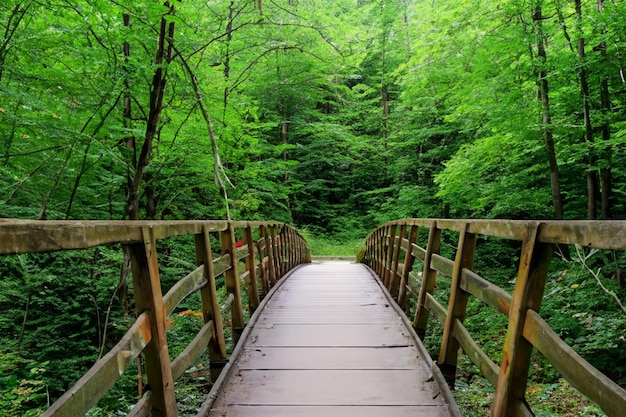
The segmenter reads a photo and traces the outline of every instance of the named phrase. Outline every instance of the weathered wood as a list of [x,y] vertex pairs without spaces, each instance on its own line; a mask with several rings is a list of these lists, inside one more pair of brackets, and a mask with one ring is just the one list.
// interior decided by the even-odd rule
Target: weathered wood
[[363,265],[338,263],[334,265],[320,264],[303,267],[280,282],[263,302],[264,307],[257,310],[233,355],[234,359],[199,411],[200,416],[250,415],[301,416],[327,415],[356,417],[356,410],[363,416],[375,415],[404,416],[426,413],[424,405],[428,404],[428,415],[461,415],[453,404],[445,405],[450,398],[449,393],[434,382],[431,374],[432,363],[427,354],[416,346],[420,342],[410,330],[408,320],[398,320],[400,310],[390,306],[391,298]]
[[473,261],[476,244],[476,235],[468,232],[469,226],[467,223],[460,231],[452,278],[448,307],[448,311],[444,327],[438,364],[448,384],[453,388],[456,375],[457,359],[459,348],[459,342],[452,334],[455,324],[464,322],[469,294],[461,288],[461,276],[464,269],[471,269]]
[[268,270],[270,288],[276,285],[277,279],[275,265],[274,256],[275,258],[274,251],[272,242],[270,235],[267,230],[266,226],[260,226],[260,231],[262,239],[264,240],[267,259],[267,272]]
[[[201,288],[200,293],[204,323],[212,323],[213,327],[212,336],[207,345],[210,361],[214,364],[223,361],[227,358],[226,346],[222,318],[220,312],[216,283],[215,266],[211,248],[209,230],[207,227],[203,227],[201,233],[195,234],[196,263],[203,267],[203,278],[208,284]],[[215,378],[217,371],[216,369],[213,376]]]
[[393,257],[392,270],[390,276],[389,291],[397,302],[400,283],[401,279],[401,275],[399,271],[399,265],[400,255],[402,251],[403,242],[406,234],[406,225],[402,224],[400,228],[400,231],[396,239]]
[[598,405],[610,417],[622,417],[626,408],[626,391],[621,387],[596,369],[564,342],[535,311],[528,311],[523,331],[524,336],[537,350],[541,352],[572,386]]
[[453,335],[463,350],[473,363],[478,367],[482,374],[491,384],[495,385],[498,379],[499,369],[498,365],[492,361],[476,343],[471,336],[461,321],[457,319],[456,323],[453,327]]
[[527,311],[530,310],[538,312],[541,305],[549,263],[552,251],[552,245],[539,243],[537,239],[540,223],[529,224],[522,246],[522,250],[515,289],[512,298],[509,316],[509,324],[505,340],[499,377],[491,412],[493,417],[505,417],[511,415],[514,406],[523,402],[525,395],[532,345],[522,337]]
[[144,348],[145,360],[145,368],[152,392],[152,415],[156,417],[175,417],[177,413],[173,380],[166,336],[166,314],[160,284],[160,280],[156,249],[156,239],[152,229],[148,227],[142,229],[143,237],[143,244],[138,243],[130,245],[134,292],[137,315],[146,312],[150,319],[150,331],[152,335],[151,342]]
[[182,300],[195,291],[205,286],[209,282],[204,276],[204,267],[200,266],[185,277],[178,281],[168,292],[163,298],[166,315],[169,315]]
[[279,243],[277,228],[270,225],[270,232],[271,240],[272,244],[271,249],[273,255],[272,259],[273,263],[271,266],[273,268],[275,280],[278,281],[282,275],[281,272],[280,241]]
[[487,281],[472,271],[468,270],[464,270],[462,274],[461,288],[467,292],[473,295],[489,306],[500,312],[508,317],[511,303],[511,295],[501,288]]
[[416,313],[414,320],[414,326],[418,335],[423,338],[425,334],[428,318],[428,309],[426,305],[427,294],[433,295],[437,271],[431,267],[431,259],[440,251],[441,231],[437,226],[437,222],[433,222],[430,228],[428,241],[425,256],[423,268],[423,279],[422,284],[417,302]]
[[86,414],[91,408],[95,406],[128,367],[139,355],[151,339],[149,318],[147,313],[143,313],[137,319],[133,325],[121,340],[100,360],[49,408],[43,413],[41,417],[72,417]]
[[397,227],[396,224],[391,224],[388,229],[389,231],[385,241],[386,245],[386,253],[384,267],[384,271],[383,282],[386,289],[391,290],[392,271],[393,267],[392,263],[395,246],[395,242],[396,232]]
[[172,361],[172,371],[173,379],[176,380],[182,376],[186,370],[196,363],[198,359],[206,349],[212,337],[213,328],[213,324],[211,321],[204,324],[203,326],[186,348]]
[[249,303],[249,310],[252,314],[259,304],[259,292],[257,284],[257,280],[255,258],[255,244],[251,227],[246,227],[245,232],[245,239],[248,250],[246,261],[246,270],[249,275],[248,293]]
[[235,243],[234,229],[230,225],[227,229],[221,232],[222,256],[230,255],[230,267],[225,273],[225,285],[228,293],[233,295],[234,298],[231,313],[231,319],[233,340],[235,344],[245,325],[243,310],[241,299],[241,293],[239,279],[237,260],[233,257],[236,250]]
[[[511,295],[468,269],[461,269],[459,287],[467,295],[473,295],[495,310],[511,318],[505,348],[503,367],[513,367],[517,370],[511,373],[505,389],[499,389],[497,401],[505,403],[506,411],[494,411],[494,415],[531,416],[531,412],[523,400],[530,352],[534,344],[572,385],[598,404],[611,416],[621,415],[626,407],[626,392],[580,358],[547,326],[536,312],[539,308],[545,283],[545,273],[554,244],[574,244],[602,249],[622,250],[626,249],[626,221],[541,221],[541,228],[536,221],[421,219],[404,219],[383,224],[369,235],[366,245],[366,253],[371,254],[366,260],[382,279],[388,272],[388,252],[380,249],[389,246],[388,232],[393,227],[431,227],[431,232],[436,228],[467,232],[523,241],[523,250],[528,251],[529,230],[536,229],[532,245],[538,249],[527,261],[528,253],[523,254],[518,275],[517,292],[525,294],[514,303]],[[453,318],[434,298],[428,272],[455,277],[455,263],[428,249],[433,241],[430,236],[426,250],[413,243],[411,253],[414,258],[424,261],[423,286],[413,274],[408,273],[408,281],[403,287],[412,294],[418,292],[415,322],[415,329],[423,335],[429,313],[443,324],[454,320],[452,336],[488,378],[493,381],[495,373],[494,365],[461,325],[461,321]],[[403,242],[402,249],[408,249],[410,245]],[[501,370],[498,377],[503,378]],[[525,261],[532,263],[524,266]]]

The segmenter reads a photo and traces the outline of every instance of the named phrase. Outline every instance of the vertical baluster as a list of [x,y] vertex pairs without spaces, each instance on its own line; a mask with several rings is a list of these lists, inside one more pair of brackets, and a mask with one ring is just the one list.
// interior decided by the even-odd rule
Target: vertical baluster
[[130,244],[134,294],[137,315],[147,311],[149,316],[151,336],[151,340],[144,350],[145,358],[145,368],[152,393],[151,399],[152,415],[159,417],[175,417],[177,413],[173,379],[166,336],[166,319],[160,280],[156,249],[156,241],[152,228],[142,228],[143,243]]
[[410,227],[407,249],[405,258],[403,271],[400,282],[398,296],[398,304],[406,310],[406,287],[408,283],[409,275],[412,270],[415,258],[413,254],[413,245],[417,240],[419,227],[416,224]]
[[459,348],[459,343],[453,335],[454,327],[458,321],[462,323],[465,317],[468,298],[469,294],[461,288],[461,279],[462,273],[465,268],[470,269],[473,263],[476,241],[476,235],[472,233],[468,232],[469,225],[465,222],[461,228],[452,276],[451,289],[446,320],[443,333],[439,361],[439,366],[449,386],[453,389],[454,385],[457,365],[457,359]]
[[246,269],[248,273],[249,283],[249,289],[248,294],[250,315],[254,312],[258,306],[260,301],[257,281],[255,257],[255,246],[251,226],[246,226],[244,234],[244,238],[246,242],[248,250],[248,254],[246,260]]
[[233,295],[233,301],[231,309],[231,316],[233,343],[236,344],[242,332],[245,325],[242,305],[237,260],[235,242],[234,229],[231,222],[228,222],[228,228],[221,232],[222,256],[229,255],[229,267],[225,274],[225,284],[228,293]]
[[267,258],[267,268],[269,279],[270,288],[274,286],[277,279],[275,274],[274,261],[274,254],[271,242],[270,241],[270,237],[267,231],[267,228],[264,224],[261,228],[261,235],[263,238],[265,245],[265,250]]
[[271,242],[272,243],[271,247],[271,251],[273,255],[272,260],[273,260],[272,267],[274,271],[274,276],[275,280],[274,284],[276,284],[276,281],[282,277],[282,275],[280,272],[280,262],[281,264],[278,238],[276,225],[270,226]]
[[200,234],[195,235],[196,261],[197,265],[204,265],[203,276],[207,283],[200,289],[200,293],[204,322],[213,321],[213,336],[209,343],[208,348],[210,363],[211,376],[214,381],[227,361],[227,354],[223,326],[216,286],[209,232],[208,231],[208,225],[204,224]]
[[406,232],[406,224],[401,224],[400,231],[397,237],[397,242],[395,245],[395,251],[393,257],[392,270],[390,274],[391,278],[390,277],[389,289],[391,294],[397,302],[398,291],[399,293],[400,275],[398,272],[399,264],[400,254],[402,250],[402,245]]
[[391,281],[392,271],[392,266],[393,254],[395,246],[395,239],[397,224],[392,224],[389,228],[389,233],[385,240],[386,242],[386,251],[383,280],[384,286],[389,290],[391,289],[390,285]]
[[553,245],[537,242],[540,225],[538,221],[529,226],[522,244],[522,250],[516,283],[509,312],[509,323],[505,339],[502,359],[496,391],[492,407],[492,417],[504,417],[512,414],[514,405],[524,400],[532,346],[522,335],[528,309],[539,312],[542,301],[550,260],[553,250]]
[[416,313],[414,321],[414,327],[419,337],[423,339],[425,335],[429,313],[426,303],[427,294],[433,294],[435,287],[437,272],[431,266],[432,254],[438,254],[440,250],[441,238],[441,230],[437,225],[437,221],[432,221],[430,228],[428,242],[427,244],[423,269],[422,285],[420,291],[417,303]]

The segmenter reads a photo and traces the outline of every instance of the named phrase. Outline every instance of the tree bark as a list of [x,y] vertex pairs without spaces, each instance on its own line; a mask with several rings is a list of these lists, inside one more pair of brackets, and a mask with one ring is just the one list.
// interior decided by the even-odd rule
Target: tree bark
[[157,133],[161,114],[163,106],[163,98],[166,82],[166,72],[164,68],[164,64],[170,64],[172,57],[174,32],[175,26],[174,22],[167,23],[165,16],[166,15],[175,13],[173,4],[165,3],[169,10],[161,19],[156,55],[154,64],[156,68],[153,74],[150,98],[150,103],[145,135],[140,154],[136,164],[135,171],[129,191],[127,203],[127,213],[130,220],[137,220],[140,218],[139,209],[139,190],[143,177],[145,168],[149,165],[151,156],[153,141]]
[[537,78],[538,92],[538,97],[542,111],[542,123],[543,137],[546,147],[549,161],[550,175],[550,180],[555,219],[563,219],[564,215],[563,203],[560,188],[558,164],[556,157],[555,147],[552,126],[549,96],[549,85],[547,77],[547,71],[545,67],[547,56],[545,46],[545,35],[542,24],[543,18],[541,0],[535,4],[533,11],[533,29],[537,38],[537,52],[538,64],[534,64],[534,70]]
[[582,4],[581,0],[575,0],[575,7],[579,29],[579,34],[577,50],[578,57],[580,61],[579,66],[579,81],[582,104],[582,113],[584,129],[584,134],[583,139],[588,145],[587,168],[586,176],[587,190],[587,219],[594,220],[597,218],[596,198],[597,194],[597,177],[595,169],[596,163],[594,144],[593,126],[591,121],[588,76],[588,72],[586,66],[585,39],[582,30]]
[[[600,168],[601,207],[601,219],[612,219],[612,211],[611,194],[612,194],[610,152],[602,150],[601,156],[604,161]],[[602,134],[602,140],[607,141],[611,139],[610,124],[608,120],[608,116],[611,111],[611,105],[608,80],[607,76],[603,75],[600,84],[600,88],[601,112],[603,116],[603,121],[600,127]],[[600,52],[604,62],[607,60],[607,50],[606,41],[603,40],[600,45]],[[604,0],[598,0],[597,5],[598,10],[602,15]]]

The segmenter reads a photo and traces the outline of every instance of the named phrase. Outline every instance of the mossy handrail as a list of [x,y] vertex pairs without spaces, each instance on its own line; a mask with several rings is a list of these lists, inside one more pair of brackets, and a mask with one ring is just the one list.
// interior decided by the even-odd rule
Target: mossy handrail
[[[300,264],[310,262],[310,253],[307,243],[295,229],[286,224],[278,222],[188,221],[36,221],[9,219],[0,219],[0,255],[19,254],[37,252],[82,249],[106,244],[121,243],[130,249],[137,319],[122,339],[104,356],[72,387],[44,412],[44,417],[73,416],[86,414],[112,386],[140,353],[145,355],[145,369],[150,387],[131,412],[131,416],[173,417],[177,414],[173,382],[185,372],[207,348],[215,376],[227,360],[226,344],[222,318],[223,310],[230,310],[231,316],[233,344],[245,327],[240,282],[245,282],[249,301],[248,306],[252,313],[266,293],[288,271]],[[166,295],[162,294],[157,257],[157,244],[160,239],[189,234],[194,240],[198,268],[177,282]],[[167,317],[182,300],[195,291],[200,292],[204,322],[193,341],[172,362],[169,358],[167,340]],[[216,278],[223,276],[229,299],[226,309],[218,304]],[[210,234],[216,234],[220,244],[221,256],[213,260]],[[245,272],[239,273],[238,262],[245,261]],[[241,241],[235,241],[236,229],[242,236]]]
[[[493,220],[404,219],[384,223],[367,237],[363,261],[373,269],[401,306],[410,311],[408,292],[414,293],[416,300],[414,326],[418,334],[423,338],[430,313],[444,326],[438,364],[449,384],[454,384],[456,372],[458,348],[462,349],[496,390],[491,407],[491,415],[500,417],[533,415],[525,400],[525,395],[532,348],[541,352],[572,386],[597,404],[608,416],[620,417],[626,409],[626,391],[586,361],[561,339],[539,315],[550,259],[556,245],[577,245],[599,249],[626,250],[626,221],[527,221]],[[472,267],[478,235],[521,241],[521,253],[515,288],[510,294],[473,272]],[[477,344],[463,325],[468,298],[470,294],[508,318],[508,327],[503,347],[501,364],[494,363]],[[447,307],[443,306],[433,297],[437,274],[452,277]],[[442,232],[446,230],[459,233],[454,260],[440,255]],[[428,239],[425,249],[417,245],[419,229],[428,230]],[[416,258],[423,263],[421,278],[411,273]]]

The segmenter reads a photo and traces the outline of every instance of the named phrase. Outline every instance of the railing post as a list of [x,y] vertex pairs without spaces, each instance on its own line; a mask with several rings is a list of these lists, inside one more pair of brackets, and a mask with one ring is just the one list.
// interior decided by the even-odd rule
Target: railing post
[[541,223],[537,222],[529,226],[522,244],[522,249],[518,274],[509,312],[509,324],[505,340],[496,392],[490,413],[494,417],[505,417],[512,414],[513,407],[524,399],[532,350],[532,346],[522,335],[528,309],[539,312],[542,301],[550,260],[553,250],[553,245],[537,242],[537,237]]
[[399,263],[400,255],[402,248],[402,243],[406,233],[406,224],[401,224],[400,231],[397,237],[398,241],[396,246],[392,264],[391,277],[389,285],[389,290],[393,298],[398,302],[398,296],[400,280],[400,276],[398,272]]
[[257,252],[259,256],[259,266],[261,277],[261,282],[263,290],[263,298],[269,291],[269,281],[268,272],[266,266],[263,261],[265,256],[263,248],[264,242],[261,238],[256,244]]
[[401,307],[405,308],[406,298],[406,288],[408,281],[409,275],[412,270],[415,257],[414,258],[413,251],[413,245],[417,240],[419,227],[416,225],[412,225],[409,232],[408,244],[405,258],[403,271],[400,282],[399,288],[398,299],[398,303]]
[[383,233],[383,228],[379,227],[374,233],[374,251],[372,260],[373,264],[373,268],[377,275],[382,279],[383,275],[382,263],[383,243],[382,235]]
[[385,287],[389,290],[391,290],[390,284],[391,280],[392,272],[392,264],[394,248],[396,229],[397,228],[396,224],[392,224],[389,228],[389,235],[386,239],[386,246],[387,250],[386,255],[386,260],[384,264],[384,268],[383,283]]
[[227,292],[234,296],[231,310],[231,316],[233,343],[236,344],[245,326],[241,297],[237,260],[235,242],[234,229],[231,222],[228,222],[228,228],[221,232],[222,256],[229,255],[229,267],[225,274],[225,283]]
[[441,239],[441,229],[437,226],[437,222],[433,221],[430,228],[423,268],[423,278],[417,303],[416,313],[414,321],[414,327],[419,338],[424,339],[429,315],[429,311],[426,305],[427,294],[431,294],[434,292],[437,272],[431,266],[432,254],[439,254]]
[[457,359],[459,348],[459,344],[453,334],[454,328],[456,326],[457,320],[462,323],[465,318],[467,303],[469,294],[461,288],[461,278],[463,269],[472,267],[476,243],[476,235],[467,231],[469,227],[468,223],[464,223],[461,228],[452,276],[451,289],[448,306],[448,310],[442,338],[442,342],[438,364],[449,386],[453,389],[454,387],[457,364]]
[[196,252],[196,262],[198,266],[203,265],[203,274],[206,284],[200,289],[200,293],[204,322],[213,321],[213,336],[209,342],[208,349],[210,364],[211,377],[214,382],[217,378],[221,370],[227,362],[227,354],[222,320],[216,286],[209,232],[206,224],[202,226],[202,232],[194,236]]
[[273,275],[275,280],[274,285],[282,276],[280,269],[281,262],[280,255],[279,247],[278,238],[276,227],[276,225],[270,226],[271,242],[272,242],[271,249],[273,256],[272,258],[273,262],[272,267],[274,271]]
[[254,241],[251,227],[247,226],[245,229],[244,236],[248,250],[248,254],[246,260],[246,269],[248,273],[249,283],[248,289],[249,308],[251,315],[256,309],[260,302],[257,282],[255,258],[255,243]]
[[153,230],[147,227],[142,229],[143,242],[130,245],[134,295],[137,316],[144,312],[148,312],[152,339],[144,349],[145,359],[145,368],[152,393],[151,400],[151,414],[156,417],[175,417],[177,413],[173,379],[166,336],[166,313],[162,295],[156,249],[156,242]]
[[265,251],[268,258],[267,265],[267,270],[269,274],[269,281],[270,287],[274,287],[276,283],[277,279],[275,274],[274,261],[274,255],[273,246],[270,242],[270,237],[267,231],[267,227],[263,224],[260,228],[261,234],[265,244]]

